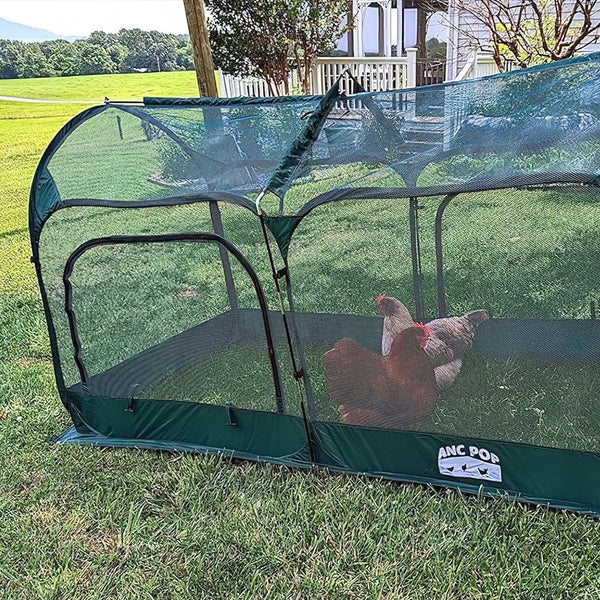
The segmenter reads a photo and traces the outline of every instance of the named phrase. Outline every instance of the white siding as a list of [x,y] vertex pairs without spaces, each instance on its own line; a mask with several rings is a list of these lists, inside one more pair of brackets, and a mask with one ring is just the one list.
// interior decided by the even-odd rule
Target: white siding
[[[449,19],[453,28],[459,30],[450,35],[448,54],[448,60],[451,64],[448,69],[448,78],[454,78],[465,64],[473,49],[473,45],[472,38],[464,32],[468,32],[478,40],[484,47],[489,43],[490,35],[485,26],[479,23],[470,15],[463,11],[457,11],[452,0],[450,0],[449,7]],[[600,43],[593,43],[582,51],[586,53],[600,51]],[[600,7],[595,17],[596,23],[600,18]],[[575,0],[569,0],[569,5],[566,9],[570,8]]]

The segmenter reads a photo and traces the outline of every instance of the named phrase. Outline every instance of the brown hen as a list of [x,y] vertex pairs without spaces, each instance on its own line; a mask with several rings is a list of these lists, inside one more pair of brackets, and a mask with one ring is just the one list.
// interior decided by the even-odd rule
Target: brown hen
[[[432,361],[438,386],[441,388],[452,384],[460,372],[464,355],[472,346],[477,327],[491,315],[485,310],[481,309],[472,311],[461,316],[434,319],[424,326],[429,334],[424,350]],[[382,294],[377,299],[377,307],[384,317],[382,340],[382,355],[388,355],[392,342],[399,333],[407,328],[415,326],[413,319],[405,305],[396,298]]]
[[434,410],[437,400],[437,386],[431,361],[423,349],[428,334],[421,328],[412,327],[399,333],[392,343],[388,356],[381,356],[365,348],[352,339],[345,338],[336,343],[333,349],[324,354],[322,359],[326,369],[326,381],[331,398],[338,403],[341,423],[394,429],[423,418]]

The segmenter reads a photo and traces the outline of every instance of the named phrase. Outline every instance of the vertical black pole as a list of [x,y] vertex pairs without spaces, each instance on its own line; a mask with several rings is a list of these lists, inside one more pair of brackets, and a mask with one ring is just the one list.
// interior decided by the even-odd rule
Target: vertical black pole
[[290,327],[295,339],[298,356],[301,368],[306,396],[307,410],[310,420],[315,421],[317,416],[314,404],[314,397],[306,360],[301,339],[300,338],[295,318],[295,309],[291,284],[289,273],[289,268],[286,268],[286,291],[289,308],[288,316],[289,314]]
[[437,308],[437,317],[447,317],[447,309],[444,280],[443,258],[442,235],[442,222],[445,209],[449,203],[455,196],[453,195],[447,195],[440,204],[437,210],[435,220],[435,243],[436,265]]
[[[239,308],[237,296],[228,251],[219,243],[219,249],[228,297],[229,303],[232,310],[235,310]],[[220,210],[216,201],[209,201],[211,220],[214,233],[222,238],[226,239],[224,234]]]
[[422,284],[422,273],[420,255],[420,247],[418,217],[418,197],[410,197],[410,210],[409,214],[411,243],[412,268],[413,276],[413,283],[415,306],[415,317],[416,321],[423,321],[425,314]]

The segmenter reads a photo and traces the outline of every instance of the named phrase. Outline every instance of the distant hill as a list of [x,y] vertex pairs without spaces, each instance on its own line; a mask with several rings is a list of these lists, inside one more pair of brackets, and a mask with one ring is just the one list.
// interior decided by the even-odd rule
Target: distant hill
[[0,18],[0,39],[18,40],[25,42],[40,42],[48,40],[61,39],[65,39],[69,41],[73,41],[84,38],[81,36],[61,36],[44,29],[36,28],[13,22]]

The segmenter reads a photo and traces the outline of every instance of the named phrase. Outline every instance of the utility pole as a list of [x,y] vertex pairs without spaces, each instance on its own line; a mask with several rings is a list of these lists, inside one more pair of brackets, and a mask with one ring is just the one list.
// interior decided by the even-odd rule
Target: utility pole
[[200,96],[209,97],[217,97],[218,93],[210,45],[205,13],[204,0],[183,0],[188,24],[189,33],[193,51],[194,62]]

